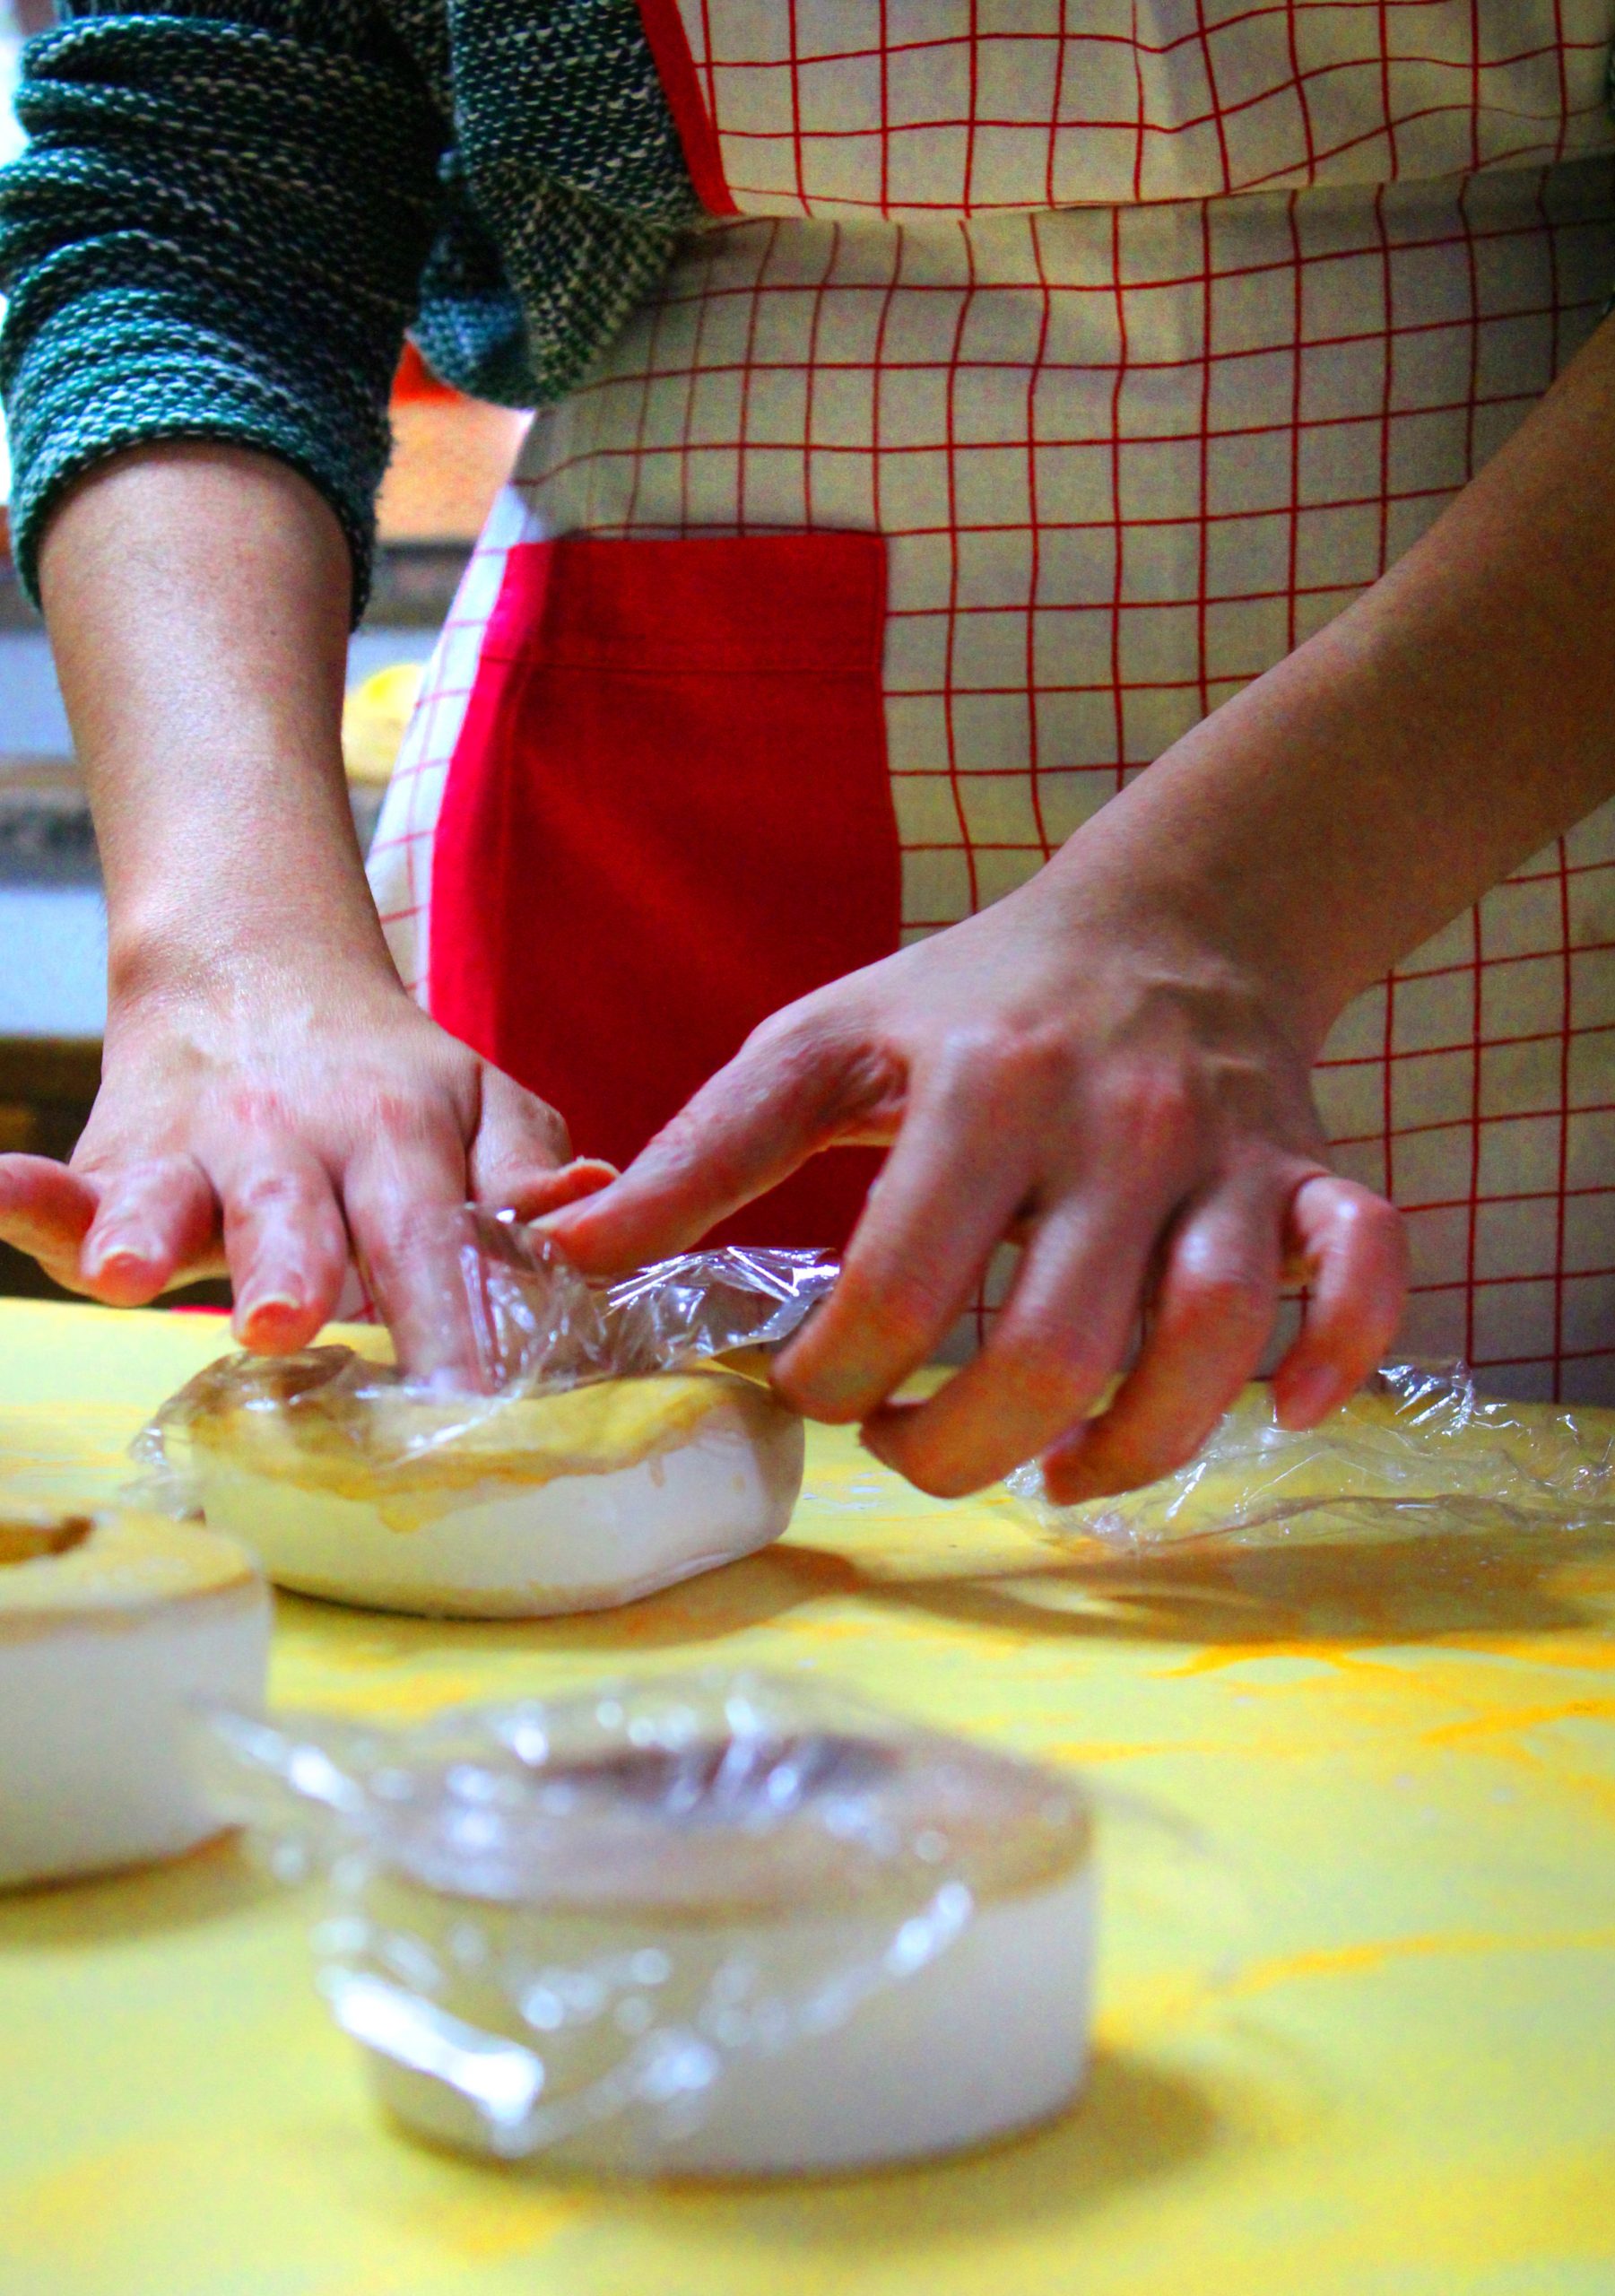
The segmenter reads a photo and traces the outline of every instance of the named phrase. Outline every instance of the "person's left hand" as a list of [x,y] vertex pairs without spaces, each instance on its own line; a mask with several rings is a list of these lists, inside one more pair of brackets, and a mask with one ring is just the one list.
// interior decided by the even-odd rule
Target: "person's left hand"
[[[1276,1404],[1288,1426],[1315,1423],[1370,1370],[1398,1323],[1406,1280],[1401,1223],[1389,1205],[1325,1165],[1308,1088],[1316,1026],[1301,1019],[1292,967],[1260,965],[1205,922],[1206,900],[1106,862],[1106,839],[1088,831],[1033,883],[981,914],[805,998],[767,1022],[612,1187],[542,1223],[586,1271],[601,1274],[688,1248],[716,1222],[832,1144],[891,1144],[830,1298],[776,1361],[776,1385],[810,1416],[863,1423],[869,1448],[928,1492],[962,1496],[1041,1454],[1052,1497],[1075,1501],[1155,1479],[1191,1458],[1263,1355],[1287,1265],[1305,1272],[1311,1291],[1302,1330],[1275,1377]],[[899,1385],[932,1355],[1006,1237],[1023,1246],[1012,1292],[979,1356],[925,1403],[893,1403]],[[1123,1371],[1109,1407],[1089,1417]]]

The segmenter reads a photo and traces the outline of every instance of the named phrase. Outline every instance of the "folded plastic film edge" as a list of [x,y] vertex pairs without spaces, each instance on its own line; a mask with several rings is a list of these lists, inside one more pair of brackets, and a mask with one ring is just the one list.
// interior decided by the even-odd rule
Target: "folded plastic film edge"
[[1212,1536],[1249,1542],[1386,1532],[1403,1535],[1486,1519],[1567,1529],[1615,1516],[1615,1435],[1607,1418],[1594,1411],[1482,1397],[1466,1365],[1402,1362],[1387,1365],[1350,1402],[1311,1431],[1295,1431],[1279,1426],[1268,1389],[1250,1388],[1224,1417],[1194,1459],[1174,1474],[1133,1492],[1068,1508],[1051,1502],[1036,1464],[1018,1469],[1008,1484],[1042,1529],[1059,1541],[1093,1540],[1133,1550]]

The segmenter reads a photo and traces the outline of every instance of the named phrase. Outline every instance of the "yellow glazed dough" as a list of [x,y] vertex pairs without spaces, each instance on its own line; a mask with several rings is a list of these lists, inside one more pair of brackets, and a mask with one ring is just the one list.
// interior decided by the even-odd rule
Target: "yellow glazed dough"
[[616,1473],[680,1444],[725,1407],[744,1413],[752,1426],[772,1424],[782,1408],[754,1384],[733,1375],[701,1372],[605,1381],[547,1395],[489,1401],[426,1397],[400,1386],[377,1385],[361,1397],[347,1393],[299,1396],[296,1411],[277,1410],[258,1401],[234,1403],[192,1423],[191,1437],[200,1452],[315,1490],[376,1500],[403,1529],[452,1506],[457,1494],[498,1481],[530,1485],[564,1477]]
[[754,1381],[720,1370],[608,1381],[541,1396],[467,1400],[423,1396],[390,1382],[383,1370],[360,1391],[317,1383],[291,1397],[221,1389],[217,1408],[198,1410],[187,1421],[195,1474],[208,1523],[241,1539],[279,1584],[333,1599],[432,1614],[535,1615],[616,1605],[768,1544],[786,1528],[801,1484],[803,1423]]
[[0,1507],[0,1887],[87,1873],[179,1853],[219,1830],[191,1778],[184,1738],[193,1702],[214,1699],[251,1709],[263,1701],[270,1624],[270,1600],[261,1576],[239,1547],[198,1526],[135,1511],[77,1515]]
[[262,1600],[261,1577],[242,1548],[197,1525],[133,1509],[74,1514],[32,1507],[9,1507],[0,1500],[0,1642],[98,1617],[109,1625],[137,1622],[137,1614],[152,1607],[234,1594]]

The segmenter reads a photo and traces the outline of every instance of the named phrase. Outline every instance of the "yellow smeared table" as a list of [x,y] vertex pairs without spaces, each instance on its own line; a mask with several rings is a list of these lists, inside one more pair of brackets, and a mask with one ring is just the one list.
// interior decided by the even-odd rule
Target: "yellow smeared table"
[[[1229,1876],[1244,1900],[1238,1966],[1219,1979],[1176,1909],[1182,1972],[1133,1973],[1117,1989],[1084,2108],[1041,2136],[947,2166],[811,2187],[603,2192],[499,2175],[415,2148],[383,2129],[309,1982],[308,1900],[278,1893],[230,1845],[125,1881],[0,1900],[0,2292],[15,2296],[1611,2296],[1615,2273],[1615,1531],[1566,1539],[1483,1533],[1402,1546],[1067,1561],[1034,1539],[1002,1500],[937,1507],[876,1469],[847,1435],[813,1432],[807,1495],[784,1545],[620,1613],[531,1625],[441,1625],[281,1600],[274,1697],[386,1718],[470,1698],[569,1689],[621,1666],[813,1663],[891,1705],[1020,1751],[1085,1765],[1110,1786],[1199,1823],[1213,1852],[1176,1875],[1226,1944]],[[217,1321],[11,1304],[0,1308],[0,1479],[13,1492],[92,1498],[124,1478],[119,1448],[147,1411],[225,1344]]]

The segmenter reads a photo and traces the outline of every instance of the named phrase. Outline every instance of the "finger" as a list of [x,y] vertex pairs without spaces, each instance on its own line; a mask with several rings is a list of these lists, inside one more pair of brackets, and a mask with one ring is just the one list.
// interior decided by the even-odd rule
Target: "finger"
[[479,1385],[479,1355],[462,1255],[469,1241],[464,1208],[467,1182],[464,1149],[447,1129],[439,1135],[378,1142],[343,1175],[342,1192],[348,1231],[370,1300],[393,1335],[398,1362],[411,1378],[452,1385]]
[[534,1174],[526,1182],[504,1194],[502,1206],[510,1210],[520,1222],[533,1222],[604,1188],[620,1177],[618,1168],[601,1159],[578,1158],[553,1171]]
[[1069,1202],[1038,1226],[1025,1251],[1008,1300],[981,1353],[924,1405],[884,1406],[863,1430],[866,1447],[920,1488],[938,1497],[963,1497],[1042,1453],[1090,1410],[1121,1365],[1135,1324],[1154,1240],[1170,1207],[1110,1187]]
[[262,1353],[287,1352],[308,1344],[334,1310],[349,1263],[349,1239],[330,1176],[320,1161],[294,1140],[253,1137],[240,1162],[215,1175],[223,1205],[223,1235],[234,1296],[233,1329],[241,1344]]
[[539,1176],[550,1176],[571,1161],[571,1144],[565,1121],[555,1109],[498,1069],[483,1069],[480,1115],[469,1157],[469,1193],[473,1200],[500,1208],[512,1208],[521,1192]]
[[1031,1180],[1029,1153],[1012,1154],[1007,1143],[1027,1133],[981,1090],[979,1076],[962,1062],[944,1071],[915,1075],[900,1131],[847,1248],[834,1292],[774,1365],[773,1382],[787,1401],[810,1416],[833,1422],[862,1420],[874,1411],[908,1374],[928,1361],[972,1293]]
[[80,1248],[79,1283],[91,1295],[111,1305],[136,1306],[147,1303],[172,1284],[221,1271],[218,1201],[207,1175],[191,1156],[175,1155],[105,1168],[90,1177],[100,1186],[99,1209]]
[[1281,1259],[1281,1190],[1271,1178],[1263,1183],[1227,1190],[1185,1213],[1168,1239],[1143,1344],[1136,1361],[1104,1412],[1063,1436],[1042,1458],[1046,1489],[1055,1504],[1073,1504],[1154,1481],[1192,1460],[1259,1363],[1276,1314]]
[[91,1178],[52,1160],[26,1154],[0,1155],[0,1240],[34,1258],[52,1280],[66,1288],[82,1289],[79,1269],[81,1244],[95,1218],[100,1200],[100,1186]]
[[892,1095],[890,1075],[851,1055],[842,1040],[797,1024],[772,1022],[758,1031],[732,1063],[707,1083],[610,1187],[543,1222],[544,1231],[576,1265],[589,1274],[608,1274],[688,1249],[716,1222],[785,1179],[818,1149],[843,1136],[851,1118]]
[[1409,1252],[1402,1218],[1387,1201],[1358,1184],[1324,1172],[1303,1181],[1289,1206],[1288,1243],[1307,1270],[1309,1293],[1301,1331],[1273,1378],[1275,1408],[1281,1425],[1296,1430],[1310,1427],[1345,1401],[1377,1363],[1394,1335],[1406,1300]]

